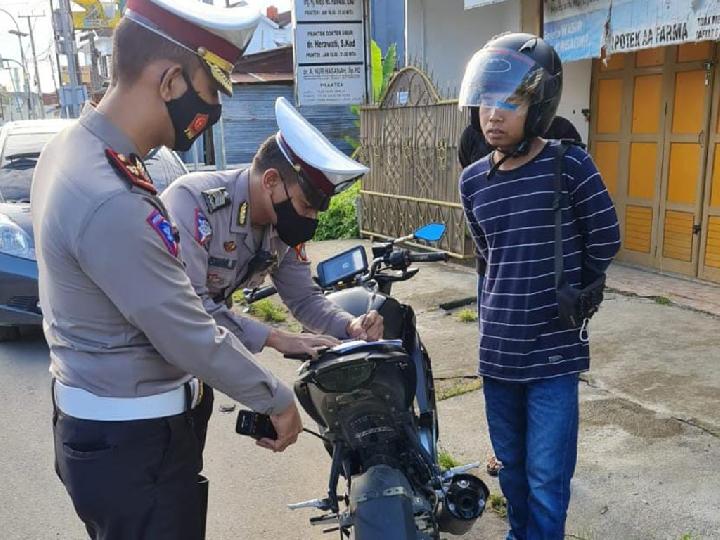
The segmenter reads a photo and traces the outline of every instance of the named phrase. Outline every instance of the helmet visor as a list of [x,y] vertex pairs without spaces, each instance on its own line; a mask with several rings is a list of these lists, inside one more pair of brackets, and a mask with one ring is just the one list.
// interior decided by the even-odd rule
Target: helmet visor
[[484,48],[477,52],[468,63],[461,86],[459,100],[459,107],[493,107],[513,111],[524,105],[528,105],[542,100],[542,88],[543,68],[528,56],[509,49],[493,48]]

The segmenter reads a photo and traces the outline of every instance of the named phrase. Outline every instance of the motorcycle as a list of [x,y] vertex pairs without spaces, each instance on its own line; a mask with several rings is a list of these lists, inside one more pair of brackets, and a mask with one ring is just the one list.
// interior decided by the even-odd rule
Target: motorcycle
[[[317,358],[303,362],[294,388],[298,401],[319,427],[319,434],[332,458],[326,497],[288,505],[290,509],[315,508],[325,513],[309,519],[312,525],[328,526],[325,532],[340,531],[340,536],[362,540],[438,540],[441,531],[460,536],[468,531],[484,511],[489,490],[479,478],[467,473],[480,465],[473,463],[443,470],[438,463],[438,422],[431,359],[417,332],[414,310],[391,296],[393,283],[412,279],[420,271],[413,263],[447,261],[447,252],[418,253],[398,246],[403,242],[420,240],[428,243],[440,241],[445,231],[444,224],[429,224],[407,236],[372,245],[372,263],[367,262],[365,247],[357,246],[319,263],[316,281],[330,300],[355,317],[376,309],[384,318],[384,339],[377,342],[353,341],[322,351]],[[274,287],[245,292],[248,303],[274,294]],[[343,496],[337,493],[341,475],[345,480],[346,488]]]

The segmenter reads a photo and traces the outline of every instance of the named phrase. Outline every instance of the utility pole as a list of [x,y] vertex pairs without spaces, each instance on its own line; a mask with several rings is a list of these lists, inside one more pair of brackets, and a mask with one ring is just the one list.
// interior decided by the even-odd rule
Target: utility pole
[[91,81],[91,93],[94,94],[100,91],[102,86],[101,81],[101,77],[99,67],[99,53],[95,45],[95,32],[91,30],[80,36],[80,43],[83,47],[87,46],[89,52],[85,54],[89,56]]
[[[64,101],[68,117],[75,118],[79,115],[80,105],[83,101],[84,87],[80,86],[79,64],[75,40],[72,14],[69,0],[59,0],[59,9],[53,9],[53,23],[56,42],[56,50],[67,57],[67,64],[69,84],[64,86],[60,77],[60,89],[61,103]],[[60,73],[60,65],[58,60],[58,70]],[[52,0],[50,6],[54,6]]]
[[38,64],[34,40],[34,35],[31,20],[33,18],[39,18],[44,17],[44,14],[40,15],[21,15],[18,17],[27,19],[32,54],[35,74],[35,83],[40,102],[40,114],[41,118],[45,119],[45,110],[44,103],[42,99],[42,93],[39,72]]
[[[12,62],[19,65],[26,82],[29,78],[26,67],[18,61],[13,59],[0,57],[0,67],[4,67],[2,64]],[[13,71],[9,66],[7,68],[10,72],[11,80],[16,94],[22,95],[24,92],[17,90],[20,86],[17,74],[17,70]],[[19,104],[18,109],[21,119],[23,118],[22,108]],[[25,94],[29,104],[29,94]],[[29,87],[26,83],[25,87],[29,92]],[[30,110],[28,110],[28,119],[30,119]],[[22,99],[18,100],[18,104],[22,103]]]
[[[16,30],[10,30],[9,33],[17,35],[19,43],[22,66],[24,71],[25,76],[27,73],[27,65],[26,61],[23,47],[22,42],[22,37],[28,35],[22,32],[21,32],[17,21],[15,18],[8,10],[0,8],[0,12],[1,12],[9,16],[12,20],[15,26]],[[29,80],[25,79],[25,84],[28,97],[28,116],[29,118],[32,107],[30,100]]]
[[60,10],[66,22],[62,27],[65,33],[66,47],[66,54],[68,61],[68,69],[71,86],[79,86],[81,83],[79,64],[77,53],[77,47],[75,41],[75,37],[70,0],[60,0]]
[[[57,68],[57,74],[56,95],[59,104],[60,102],[60,94],[63,83],[62,82],[62,77],[60,61],[60,53],[58,43],[58,30],[55,24],[55,9],[53,4],[53,0],[48,0],[50,5],[50,12],[52,17],[53,25],[55,57],[55,64]],[[61,116],[65,116],[66,111],[61,107]],[[52,66],[52,59],[51,64]]]
[[17,35],[20,51],[21,61],[23,68],[24,81],[25,91],[27,95],[28,119],[32,118],[33,109],[31,97],[30,82],[28,75],[27,63],[22,42],[22,37],[29,35],[20,31],[18,26],[17,30],[9,30],[9,33]]

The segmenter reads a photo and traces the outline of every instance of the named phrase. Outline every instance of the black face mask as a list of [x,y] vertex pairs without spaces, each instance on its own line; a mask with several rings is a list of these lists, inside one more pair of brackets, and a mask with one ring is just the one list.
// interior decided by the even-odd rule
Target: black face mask
[[174,150],[181,151],[188,151],[194,142],[204,131],[212,126],[220,119],[222,108],[220,104],[212,105],[203,100],[195,90],[185,72],[183,70],[182,75],[187,85],[187,91],[180,97],[165,103],[175,132]]
[[283,180],[283,185],[288,198],[280,203],[273,203],[273,208],[277,217],[276,229],[281,240],[291,248],[308,241],[313,237],[318,225],[318,220],[299,215],[295,209]]

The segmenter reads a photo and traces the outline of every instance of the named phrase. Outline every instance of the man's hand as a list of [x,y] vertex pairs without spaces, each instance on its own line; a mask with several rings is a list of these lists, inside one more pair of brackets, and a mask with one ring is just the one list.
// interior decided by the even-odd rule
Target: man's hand
[[306,334],[296,334],[287,332],[273,328],[270,333],[266,341],[266,345],[273,348],[283,354],[306,354],[313,358],[316,358],[320,349],[336,346],[341,342],[333,337],[324,335]]
[[297,408],[294,402],[288,408],[279,414],[270,417],[277,434],[277,440],[267,439],[259,439],[256,444],[267,449],[277,452],[282,452],[289,446],[295,443],[299,435],[303,429],[302,422]]
[[347,331],[348,335],[355,339],[370,341],[376,341],[382,339],[384,330],[383,317],[377,311],[373,310],[368,313],[354,319],[348,324]]

